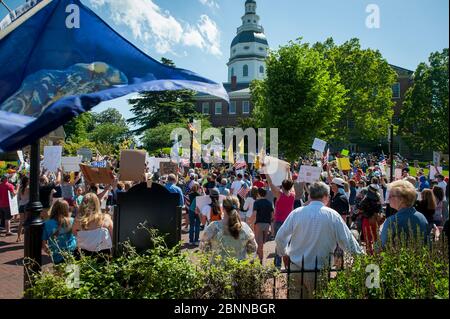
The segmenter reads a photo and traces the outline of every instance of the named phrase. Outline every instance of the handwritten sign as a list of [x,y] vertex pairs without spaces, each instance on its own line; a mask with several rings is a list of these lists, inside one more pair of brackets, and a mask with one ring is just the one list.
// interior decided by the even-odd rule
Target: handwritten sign
[[19,208],[17,195],[13,197],[11,193],[12,192],[8,192],[9,205],[10,209],[11,216],[14,216],[19,214]]
[[399,180],[402,179],[402,169],[400,168],[396,168],[395,171],[395,180]]
[[43,167],[46,169],[51,172],[57,172],[61,165],[62,146],[45,146],[44,149],[44,154]]
[[314,150],[316,150],[322,153],[324,152],[327,142],[324,141],[320,139],[316,138],[315,139],[312,148]]
[[145,151],[135,150],[121,150],[120,165],[120,181],[141,181],[144,176],[146,168],[146,160],[147,154]]
[[322,171],[322,167],[316,167],[304,165],[303,164],[300,168],[298,180],[300,182],[313,183],[320,180],[320,176]]
[[82,157],[80,156],[76,156],[78,157],[62,157],[61,160],[62,167],[65,172],[79,172],[80,170],[80,165],[82,161]]
[[111,185],[114,180],[114,176],[112,173],[111,169],[107,168],[95,168],[84,164],[79,165],[84,177],[89,184],[102,184]]
[[178,172],[178,164],[173,162],[160,162],[160,175],[177,174]]

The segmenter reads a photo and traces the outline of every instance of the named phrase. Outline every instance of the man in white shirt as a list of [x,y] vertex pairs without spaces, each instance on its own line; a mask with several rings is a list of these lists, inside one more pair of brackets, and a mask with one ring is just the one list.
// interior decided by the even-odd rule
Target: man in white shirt
[[442,175],[440,174],[436,176],[437,182],[438,182],[437,186],[441,188],[442,188],[442,189],[444,193],[444,200],[449,200],[445,198],[447,184],[444,179],[446,178]]
[[[330,192],[329,186],[322,182],[317,182],[310,185],[310,193],[311,203],[307,206],[296,209],[290,214],[278,232],[275,239],[277,254],[290,257],[291,269],[294,271],[301,270],[303,257],[304,259],[304,270],[314,270],[317,256],[317,268],[321,269],[329,267],[329,261],[333,266],[333,253],[337,244],[344,250],[353,253],[361,254],[364,252],[341,217],[336,211],[326,206],[328,204]],[[316,279],[320,273],[309,272],[303,273],[303,285],[301,284],[302,280],[302,273],[295,273],[291,274],[294,282],[289,293],[290,298],[294,299],[305,298],[313,298]]]
[[243,186],[244,182],[242,179],[243,178],[242,174],[237,174],[237,179],[232,183],[231,188],[231,194],[232,192],[233,196],[237,196],[238,194],[238,193]]

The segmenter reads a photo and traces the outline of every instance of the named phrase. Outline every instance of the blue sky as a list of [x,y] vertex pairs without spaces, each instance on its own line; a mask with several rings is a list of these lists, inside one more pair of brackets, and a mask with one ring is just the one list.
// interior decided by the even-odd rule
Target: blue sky
[[[449,0],[273,0],[257,0],[259,14],[271,48],[275,49],[291,40],[302,37],[304,42],[324,41],[328,37],[332,37],[339,44],[353,37],[359,38],[363,48],[378,49],[391,64],[413,70],[421,62],[427,61],[429,54],[449,46]],[[178,67],[189,69],[218,82],[224,82],[227,78],[227,63],[229,56],[229,46],[236,33],[236,28],[242,24],[240,19],[244,12],[244,0],[82,0],[120,33],[153,57],[159,59],[163,56],[174,60]],[[366,19],[369,14],[365,10],[369,4],[376,4],[380,10],[380,29],[370,29],[366,27]],[[127,111],[126,98],[104,103],[93,110],[100,111],[112,106],[117,107],[127,118],[131,116]],[[12,9],[25,2],[25,0],[4,0]],[[0,12],[2,18],[7,12],[2,6]]]

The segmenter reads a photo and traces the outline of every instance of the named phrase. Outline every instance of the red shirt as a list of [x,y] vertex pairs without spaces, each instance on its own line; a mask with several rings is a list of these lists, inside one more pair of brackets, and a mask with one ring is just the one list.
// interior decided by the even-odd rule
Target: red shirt
[[274,220],[278,222],[284,222],[292,211],[293,211],[295,198],[295,192],[292,192],[288,194],[290,195],[285,195],[282,191],[281,194],[280,198],[277,198],[275,206],[275,211]]
[[260,181],[255,181],[253,184],[253,186],[260,188],[265,188],[266,185],[265,184],[263,181],[259,180]]
[[0,208],[9,208],[9,202],[8,191],[12,193],[14,193],[14,186],[11,184],[7,182],[3,182],[5,183],[0,183]]

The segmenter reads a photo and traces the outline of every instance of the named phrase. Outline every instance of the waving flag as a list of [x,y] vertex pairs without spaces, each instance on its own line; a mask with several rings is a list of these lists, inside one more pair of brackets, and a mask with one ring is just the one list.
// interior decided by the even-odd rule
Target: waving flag
[[[31,0],[6,16],[0,23],[0,124],[0,150],[7,151],[18,149],[53,131],[76,116],[91,109],[101,102],[121,97],[135,92],[189,89],[220,97],[228,101],[228,96],[223,86],[187,70],[174,68],[161,64],[144,53],[116,32],[92,11],[78,0]],[[15,117],[14,122],[10,122],[11,117]]]

